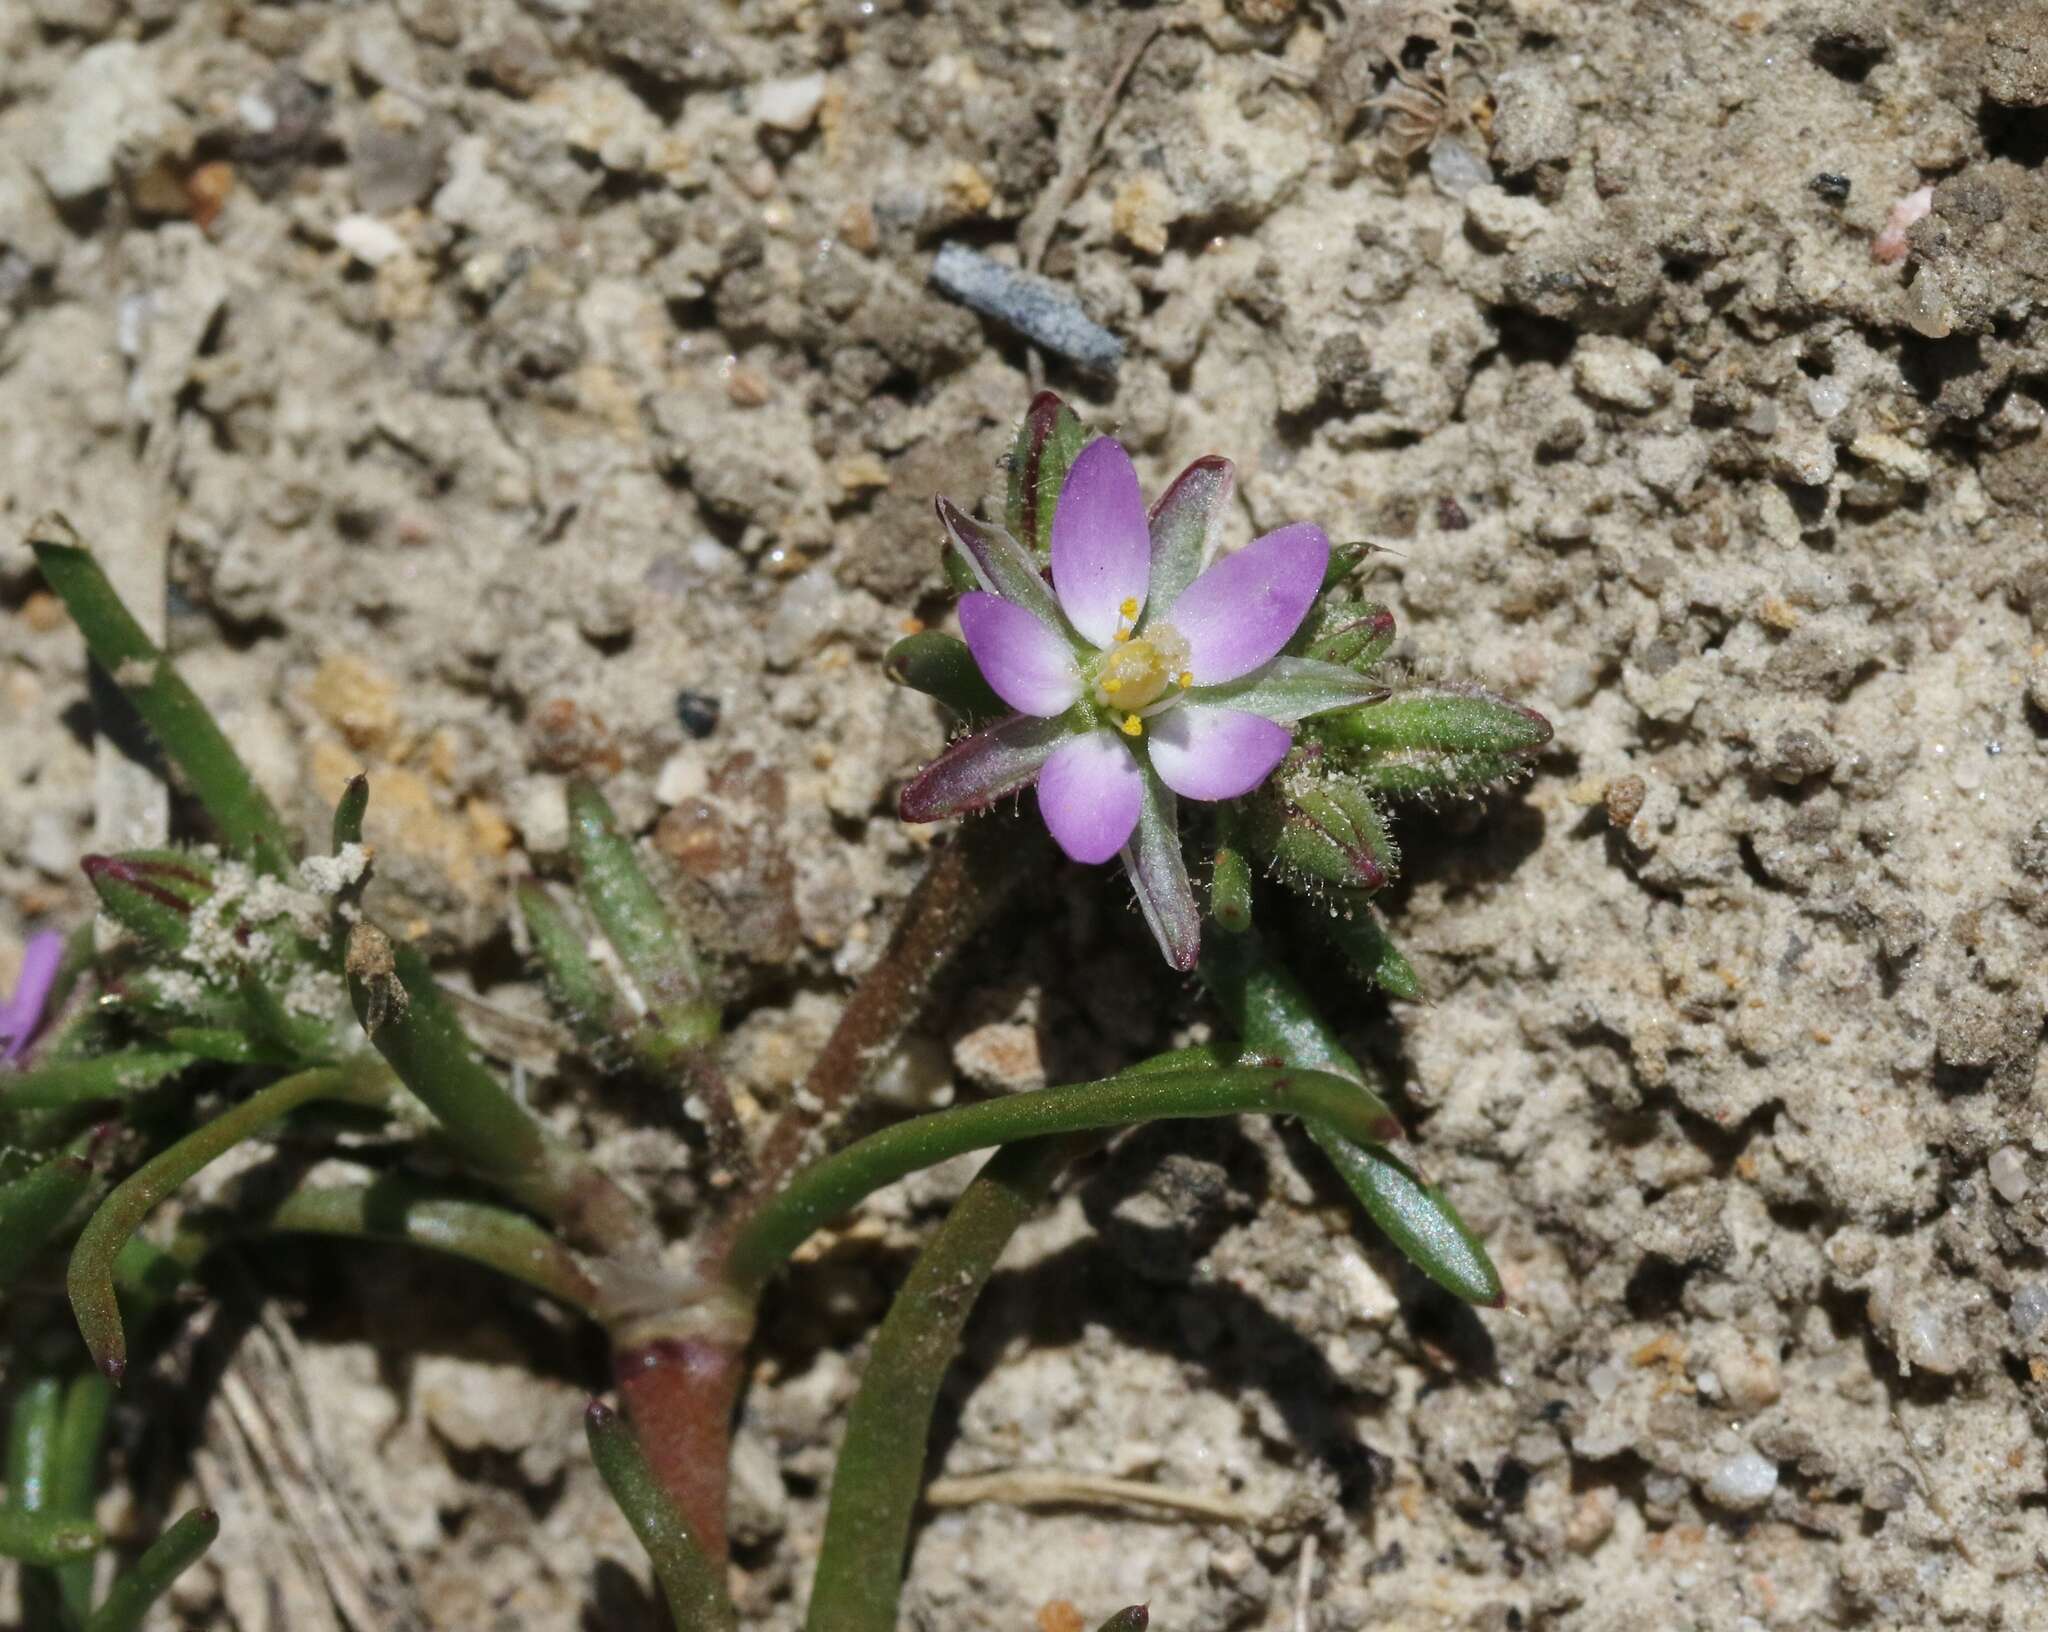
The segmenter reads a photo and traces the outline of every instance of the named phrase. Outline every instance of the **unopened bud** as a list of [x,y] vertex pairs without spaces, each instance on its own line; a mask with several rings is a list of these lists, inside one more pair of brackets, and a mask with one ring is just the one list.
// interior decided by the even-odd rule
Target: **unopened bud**
[[190,935],[190,913],[214,893],[215,877],[212,865],[186,852],[174,850],[145,850],[115,856],[88,855],[81,864],[105,911],[125,928],[153,946],[170,952],[182,949]]

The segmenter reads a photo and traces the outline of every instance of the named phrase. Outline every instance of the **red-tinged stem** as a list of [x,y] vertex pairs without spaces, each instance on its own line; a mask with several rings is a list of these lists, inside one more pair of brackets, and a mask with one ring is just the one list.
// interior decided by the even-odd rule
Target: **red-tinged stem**
[[614,1362],[619,1393],[650,1471],[689,1523],[704,1551],[716,1562],[726,1559],[726,1512],[732,1417],[744,1373],[742,1344],[719,1338],[662,1338],[617,1351]]

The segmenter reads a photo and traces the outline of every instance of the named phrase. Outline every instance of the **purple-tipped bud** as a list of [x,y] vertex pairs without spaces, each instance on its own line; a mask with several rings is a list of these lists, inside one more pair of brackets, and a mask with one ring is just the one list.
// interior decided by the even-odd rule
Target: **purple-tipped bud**
[[189,937],[191,911],[211,896],[216,886],[212,867],[184,851],[134,851],[118,856],[90,855],[83,859],[82,868],[108,914],[150,944],[169,951],[181,948]]
[[1370,670],[1383,659],[1396,637],[1396,624],[1392,612],[1374,602],[1323,602],[1316,608],[1304,629],[1307,643],[1300,648],[1303,656],[1364,672]]
[[1266,852],[1299,887],[1327,886],[1371,892],[1384,888],[1398,866],[1398,853],[1376,800],[1353,780],[1310,764],[1278,780],[1259,801],[1246,840]]

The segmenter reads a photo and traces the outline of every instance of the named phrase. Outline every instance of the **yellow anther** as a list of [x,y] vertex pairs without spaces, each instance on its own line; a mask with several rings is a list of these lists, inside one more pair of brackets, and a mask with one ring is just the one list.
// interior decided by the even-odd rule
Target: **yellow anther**
[[1120,603],[1119,612],[1122,617],[1127,620],[1135,620],[1139,610],[1139,601],[1133,597],[1127,597]]
[[1106,677],[1101,682],[1101,688],[1106,694],[1113,695],[1122,689],[1123,683],[1120,679],[1113,677]]
[[1194,677],[1191,671],[1183,670],[1177,677],[1177,683],[1181,689],[1186,689],[1192,686],[1194,682]]
[[1143,732],[1143,722],[1140,716],[1134,712],[1126,715],[1120,726],[1125,735],[1133,737],[1141,736]]

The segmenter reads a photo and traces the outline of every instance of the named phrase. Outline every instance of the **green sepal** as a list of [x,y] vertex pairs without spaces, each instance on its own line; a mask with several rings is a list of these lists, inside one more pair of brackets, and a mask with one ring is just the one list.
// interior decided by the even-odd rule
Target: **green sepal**
[[123,927],[156,950],[171,952],[182,950],[189,940],[191,913],[213,896],[217,883],[214,865],[193,853],[170,848],[83,857],[81,867],[105,911]]
[[1343,774],[1329,772],[1313,759],[1276,776],[1249,804],[1242,828],[1247,846],[1269,857],[1295,886],[1311,893],[1325,887],[1373,891],[1384,887],[1398,866],[1398,853],[1379,807],[1363,786]]
[[1421,998],[1421,988],[1413,966],[1394,942],[1378,912],[1363,893],[1347,892],[1334,906],[1334,916],[1319,916],[1322,927],[1363,980],[1395,997],[1412,1001]]
[[966,643],[944,632],[927,630],[896,641],[884,659],[884,672],[890,680],[935,698],[970,727],[980,726],[1012,712],[987,682]]
[[1339,585],[1355,571],[1362,562],[1378,550],[1378,546],[1365,542],[1350,542],[1332,547],[1319,594],[1325,594]]
[[1034,398],[1021,422],[1009,461],[1006,524],[1008,531],[1043,564],[1050,559],[1052,517],[1069,468],[1090,438],[1087,427],[1057,395],[1046,390]]
[[1397,635],[1396,623],[1390,609],[1371,601],[1323,601],[1316,605],[1288,649],[1306,657],[1363,672],[1371,671],[1386,655]]
[[971,565],[949,541],[943,548],[942,559],[943,572],[949,589],[957,596],[977,590],[981,587]]

